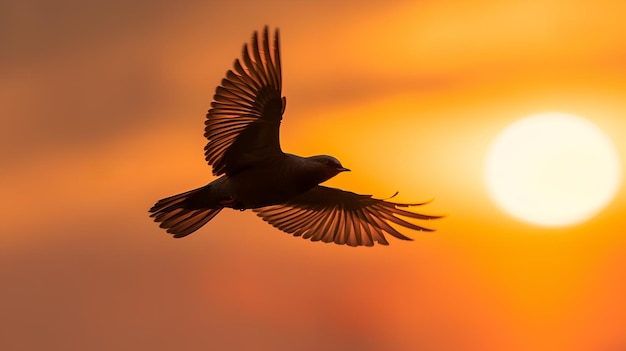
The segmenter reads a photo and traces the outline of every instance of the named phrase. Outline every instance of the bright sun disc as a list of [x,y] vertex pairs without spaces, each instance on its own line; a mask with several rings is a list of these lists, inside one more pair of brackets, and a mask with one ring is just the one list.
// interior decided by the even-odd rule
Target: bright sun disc
[[519,120],[507,127],[493,142],[486,158],[485,180],[489,194],[502,209],[513,216],[532,223],[548,226],[561,226],[582,222],[592,217],[609,203],[619,189],[621,178],[621,168],[618,153],[606,134],[596,126],[587,120],[573,115],[562,113],[542,113]]

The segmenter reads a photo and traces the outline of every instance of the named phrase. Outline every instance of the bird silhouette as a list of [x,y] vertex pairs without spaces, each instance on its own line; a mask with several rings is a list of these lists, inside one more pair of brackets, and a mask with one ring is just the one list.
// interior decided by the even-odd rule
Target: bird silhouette
[[199,229],[225,208],[242,210],[250,209],[265,221],[284,232],[315,241],[330,242],[352,246],[371,246],[375,243],[388,245],[385,233],[403,240],[413,240],[397,231],[391,224],[419,231],[434,231],[404,220],[400,217],[424,220],[436,219],[441,217],[410,212],[407,207],[425,204],[402,204],[325,186],[318,185],[342,172],[349,171],[335,157],[324,155],[303,157],[283,152],[279,142],[279,128],[287,101],[282,95],[282,79],[278,28],[270,48],[269,31],[265,26],[261,43],[255,30],[249,46],[244,44],[241,60],[237,59],[217,88],[205,122],[205,136],[208,140],[205,150],[205,158],[218,178],[203,187],[159,200],[149,211],[152,218],[176,238],[184,237]]

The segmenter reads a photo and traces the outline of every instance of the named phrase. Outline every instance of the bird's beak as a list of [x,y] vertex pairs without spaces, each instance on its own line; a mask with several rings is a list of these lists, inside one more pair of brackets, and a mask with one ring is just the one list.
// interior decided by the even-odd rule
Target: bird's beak
[[336,169],[340,172],[350,172],[350,169],[344,168],[345,167],[340,167]]

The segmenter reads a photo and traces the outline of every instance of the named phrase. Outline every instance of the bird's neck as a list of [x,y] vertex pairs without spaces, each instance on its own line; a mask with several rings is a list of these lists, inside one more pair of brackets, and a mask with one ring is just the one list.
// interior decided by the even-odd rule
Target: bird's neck
[[295,179],[297,180],[298,188],[302,191],[308,190],[333,177],[338,173],[330,171],[325,165],[307,158],[294,155],[289,155],[289,160],[285,170]]

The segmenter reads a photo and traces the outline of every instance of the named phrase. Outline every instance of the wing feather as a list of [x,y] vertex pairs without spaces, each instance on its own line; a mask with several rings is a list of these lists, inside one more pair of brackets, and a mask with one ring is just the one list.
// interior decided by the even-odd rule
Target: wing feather
[[279,141],[279,128],[285,106],[285,100],[282,96],[279,37],[278,30],[275,31],[273,44],[270,48],[269,30],[265,26],[260,43],[258,33],[254,32],[250,43],[243,45],[241,58],[234,61],[233,68],[228,71],[217,88],[205,122],[205,136],[208,140],[205,149],[205,159],[213,168],[214,175],[233,175],[243,169],[283,155]]
[[333,242],[340,245],[359,246],[372,246],[376,243],[388,245],[385,234],[390,235],[402,240],[412,240],[390,224],[413,230],[430,232],[434,230],[406,221],[405,218],[427,220],[441,218],[441,216],[424,215],[407,210],[409,207],[422,205],[426,203],[412,204],[404,204],[373,198],[367,195],[361,195],[339,189],[318,186],[296,197],[284,204],[254,209],[258,216],[275,227],[294,236],[301,236],[312,241]]

